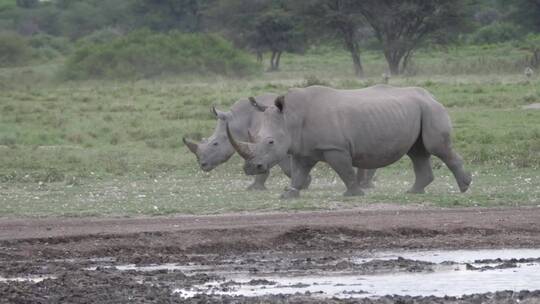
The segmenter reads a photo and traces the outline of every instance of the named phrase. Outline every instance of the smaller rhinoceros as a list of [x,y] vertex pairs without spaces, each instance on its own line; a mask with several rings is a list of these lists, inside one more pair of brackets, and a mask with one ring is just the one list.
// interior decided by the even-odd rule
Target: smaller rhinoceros
[[[235,153],[235,149],[231,145],[227,135],[226,126],[228,123],[231,133],[237,138],[244,141],[250,140],[250,134],[257,134],[264,114],[253,107],[247,99],[235,102],[229,111],[225,112],[212,107],[212,112],[217,119],[217,124],[213,133],[210,137],[198,143],[184,137],[183,141],[190,151],[194,153],[202,170],[208,172],[225,162]],[[256,175],[254,180],[247,190],[265,190],[265,183],[269,175],[269,171]],[[278,96],[274,94],[264,94],[256,97],[258,101],[261,105],[271,105]],[[276,162],[287,176],[290,177],[290,157],[286,156]],[[309,176],[301,188],[307,188],[311,180]]]

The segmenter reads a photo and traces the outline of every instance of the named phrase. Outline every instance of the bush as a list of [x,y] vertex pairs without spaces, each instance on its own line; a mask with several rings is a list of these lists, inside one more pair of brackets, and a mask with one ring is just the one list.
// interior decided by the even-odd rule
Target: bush
[[64,56],[68,54],[71,49],[71,45],[68,39],[64,37],[58,37],[46,34],[38,34],[33,36],[29,40],[29,44],[32,48],[32,57],[39,60],[46,60],[53,59],[60,56]]
[[21,65],[28,62],[30,59],[30,52],[31,50],[26,39],[14,32],[4,31],[6,32],[0,32],[0,67],[14,66]]
[[109,43],[116,39],[120,37],[124,34],[120,29],[112,28],[105,28],[95,31],[88,35],[83,37],[77,41],[79,47],[83,46],[86,44]]
[[206,34],[189,34],[177,32],[171,32],[167,34],[159,33],[144,30],[134,32],[122,37],[116,38],[108,42],[94,44],[84,43],[69,57],[63,70],[63,77],[69,79],[80,79],[103,78],[124,79],[145,78],[167,74],[217,74],[231,76],[243,76],[251,74],[258,70],[258,65],[251,60],[248,55],[236,49],[228,42],[219,36]]
[[498,43],[505,42],[518,39],[523,36],[522,30],[517,26],[513,24],[509,23],[504,23],[496,22],[489,25],[480,28],[473,34],[471,38],[471,42],[475,44],[493,44]]

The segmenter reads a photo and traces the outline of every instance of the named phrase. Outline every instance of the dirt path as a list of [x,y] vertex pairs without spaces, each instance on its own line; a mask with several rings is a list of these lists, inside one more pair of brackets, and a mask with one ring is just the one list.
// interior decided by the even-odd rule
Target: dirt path
[[281,231],[295,227],[341,227],[350,229],[373,230],[384,230],[404,228],[415,229],[429,229],[441,231],[460,229],[477,229],[507,231],[540,231],[540,207],[520,208],[482,208],[440,209],[410,208],[399,206],[388,206],[382,209],[356,209],[343,211],[283,213],[240,214],[197,216],[147,217],[133,218],[88,218],[0,219],[0,240],[15,240],[99,235],[119,235],[149,232],[165,232],[228,229],[263,229],[268,233],[275,231]]
[[266,250],[326,250],[331,248],[352,249],[425,248],[476,248],[531,247],[540,246],[540,208],[440,209],[410,208],[388,206],[384,208],[325,212],[279,213],[259,214],[238,214],[207,216],[185,216],[130,218],[59,218],[37,219],[0,219],[0,247],[11,248],[0,253],[14,259],[40,256],[49,258],[115,256],[129,261],[142,255],[159,260],[164,256],[177,256],[189,253],[230,253]]

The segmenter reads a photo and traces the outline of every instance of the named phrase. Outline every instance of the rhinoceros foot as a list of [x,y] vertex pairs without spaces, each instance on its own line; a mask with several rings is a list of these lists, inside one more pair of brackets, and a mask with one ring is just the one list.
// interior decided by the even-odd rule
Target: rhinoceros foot
[[248,192],[249,191],[263,191],[267,190],[267,189],[264,184],[256,183],[256,182],[247,187]]
[[348,189],[343,195],[347,197],[358,196],[363,196],[364,194],[364,193],[361,188],[356,188],[354,189]]
[[458,181],[458,185],[461,192],[462,193],[466,192],[472,182],[472,175],[468,172],[466,172],[462,178]]
[[301,190],[309,189],[307,188],[310,186],[312,179],[310,175],[308,175],[305,182],[300,189]]
[[425,190],[423,189],[415,189],[414,187],[410,189],[405,193],[414,194],[425,194]]
[[374,188],[375,186],[373,182],[369,181],[370,182],[362,182],[360,185],[361,188],[366,189]]
[[298,189],[290,188],[286,188],[284,192],[281,194],[280,198],[283,199],[292,199],[297,198],[300,196],[300,192]]

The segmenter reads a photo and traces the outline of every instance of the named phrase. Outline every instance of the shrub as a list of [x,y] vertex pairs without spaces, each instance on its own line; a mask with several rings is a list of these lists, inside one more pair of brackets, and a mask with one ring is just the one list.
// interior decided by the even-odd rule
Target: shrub
[[63,77],[71,79],[109,78],[122,79],[145,78],[167,74],[217,74],[229,76],[243,76],[251,74],[258,70],[258,65],[251,61],[248,55],[236,49],[228,42],[219,36],[207,34],[189,34],[177,32],[163,33],[156,33],[146,30],[134,32],[107,42],[93,44],[89,43],[84,43],[69,57],[63,70]]
[[86,44],[109,43],[118,38],[124,34],[120,29],[114,28],[109,27],[95,31],[92,33],[79,39],[77,42],[79,46],[83,46]]
[[505,42],[518,39],[523,35],[522,30],[517,26],[513,24],[509,23],[504,23],[496,22],[489,25],[480,28],[473,34],[471,39],[473,43],[478,44],[491,44]]
[[68,54],[71,49],[71,45],[68,39],[64,37],[58,37],[46,34],[38,34],[33,36],[29,40],[29,44],[32,48],[32,57],[38,60],[46,60],[53,59],[60,56],[64,56]]
[[30,59],[30,48],[27,40],[23,37],[14,32],[4,31],[6,32],[0,32],[0,67],[13,66],[21,65],[28,62]]

